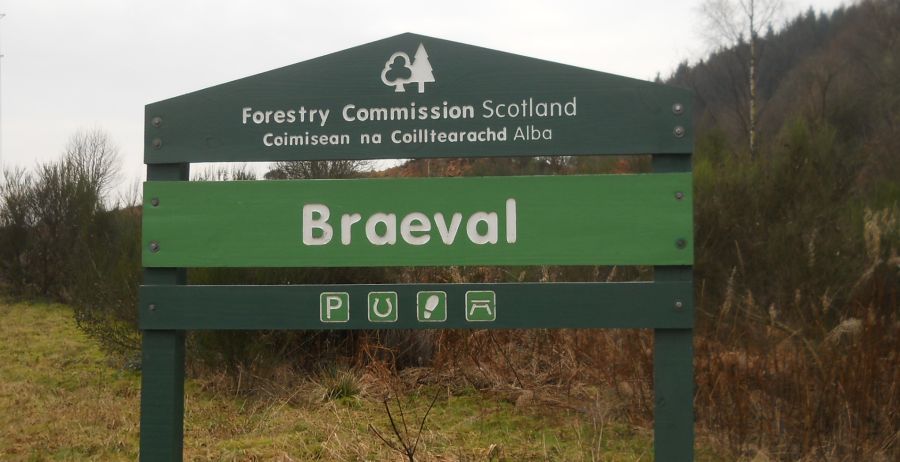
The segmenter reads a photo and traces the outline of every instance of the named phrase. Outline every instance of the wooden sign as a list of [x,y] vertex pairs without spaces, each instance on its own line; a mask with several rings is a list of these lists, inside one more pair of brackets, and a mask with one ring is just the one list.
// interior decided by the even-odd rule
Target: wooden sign
[[[693,99],[686,90],[414,34],[404,34],[148,105],[146,109],[145,163],[321,159],[364,159],[484,156],[691,153],[690,117],[682,117]],[[676,127],[681,127],[678,137],[672,134]]]
[[[693,250],[690,93],[685,90],[414,34],[404,34],[159,102],[146,105],[143,240],[144,281],[138,305],[142,335],[141,461],[181,461],[183,442],[184,330],[304,329],[577,328],[654,328],[655,461],[693,460],[692,360],[693,304],[692,276]],[[638,175],[206,182],[187,182],[191,162],[652,154],[653,173]],[[433,266],[437,265],[652,265],[653,281],[621,283],[563,283],[442,284],[427,280],[412,284],[242,286],[186,286],[186,267],[314,267]]]
[[144,189],[143,258],[145,267],[308,267],[486,265],[613,265],[692,264],[691,174],[673,174],[504,177],[232,182],[148,182]]

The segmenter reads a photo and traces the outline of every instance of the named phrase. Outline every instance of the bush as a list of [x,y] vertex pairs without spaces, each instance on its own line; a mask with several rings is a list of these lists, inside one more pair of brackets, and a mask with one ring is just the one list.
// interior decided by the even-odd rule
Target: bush
[[71,138],[61,159],[38,166],[33,174],[20,169],[5,171],[0,196],[0,274],[8,290],[18,296],[47,298],[69,303],[74,307],[79,325],[106,346],[119,351],[138,349],[136,326],[136,296],[140,273],[140,211],[135,207],[110,209],[108,196],[118,171],[117,148],[102,130],[79,131]]

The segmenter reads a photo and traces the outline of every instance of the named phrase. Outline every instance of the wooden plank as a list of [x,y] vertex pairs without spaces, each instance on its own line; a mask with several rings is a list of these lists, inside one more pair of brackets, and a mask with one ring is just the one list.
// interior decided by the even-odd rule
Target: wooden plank
[[[691,283],[509,283],[505,284],[437,284],[239,286],[142,286],[140,292],[140,324],[142,329],[232,330],[275,329],[302,330],[480,328],[505,329],[532,328],[653,328],[689,328],[694,324]],[[467,321],[467,291],[494,291],[494,317],[493,321]],[[397,317],[393,322],[370,322],[369,293],[396,292]],[[418,313],[420,302],[418,292],[442,292],[446,294],[446,322],[424,321]],[[349,319],[345,322],[327,321],[322,294],[337,294],[346,293],[349,298]],[[672,308],[677,300],[683,304],[683,309],[677,311]]]
[[[476,157],[533,155],[593,155],[602,154],[691,153],[691,119],[688,115],[693,96],[687,90],[415,34],[404,34],[151,104],[145,107],[146,130],[145,163],[451,157]],[[384,82],[382,73],[397,52],[408,55],[396,64],[414,64],[421,43],[432,69],[434,82],[405,85],[402,93]],[[455,141],[432,141],[429,131],[448,134],[463,132],[485,133],[488,129],[506,134],[506,140],[482,139]],[[307,140],[326,135],[346,138],[347,142],[282,146],[270,145],[285,135]],[[402,136],[428,130],[427,140],[403,141]],[[382,136],[381,143],[363,143],[362,134]],[[545,115],[559,107],[562,114]],[[684,128],[680,136],[674,134],[677,126]],[[462,108],[455,118],[453,108]]]
[[[690,173],[677,174],[330,180],[231,182],[151,182],[145,183],[143,229],[144,267],[317,267],[455,265],[596,265],[690,264],[693,256]],[[392,214],[393,239],[380,241],[369,234],[368,226],[376,214]],[[327,206],[327,223],[333,234],[327,244],[322,244],[323,229],[311,227],[323,214],[305,214],[304,209]],[[404,220],[418,213],[427,230],[404,233]],[[490,235],[488,222],[476,223],[480,212],[494,214],[493,241],[485,243],[477,237]],[[358,220],[345,234],[342,217],[355,215]],[[374,234],[388,237],[387,224],[376,224]],[[446,240],[456,226],[451,245]],[[304,226],[310,231],[310,242],[304,234]]]

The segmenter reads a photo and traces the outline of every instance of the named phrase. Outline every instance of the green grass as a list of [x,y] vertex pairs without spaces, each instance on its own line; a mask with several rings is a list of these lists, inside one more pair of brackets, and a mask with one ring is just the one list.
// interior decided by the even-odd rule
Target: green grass
[[[0,304],[0,455],[2,461],[136,460],[138,448],[140,372],[123,371],[77,329],[68,306],[44,304]],[[185,460],[244,461],[262,460],[307,461],[404,460],[372,435],[370,424],[388,438],[394,437],[382,401],[365,393],[362,385],[340,383],[341,391],[335,399],[323,400],[330,386],[311,380],[283,393],[231,394],[205,380],[191,379],[186,385]],[[416,437],[419,421],[436,392],[439,397],[427,420],[416,457],[420,461],[594,461],[652,461],[651,432],[581,413],[547,406],[518,407],[513,403],[471,390],[456,391],[427,386],[400,398],[411,439]],[[400,427],[396,401],[391,401],[391,409]]]
[[0,460],[133,460],[138,434],[138,404],[140,376],[136,373],[118,370],[109,366],[106,357],[76,329],[70,308],[57,305],[17,305],[0,305],[0,418]]

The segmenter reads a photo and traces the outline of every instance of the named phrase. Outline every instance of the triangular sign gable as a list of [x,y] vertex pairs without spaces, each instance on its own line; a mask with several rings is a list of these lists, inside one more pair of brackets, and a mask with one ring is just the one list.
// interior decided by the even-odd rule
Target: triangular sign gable
[[415,34],[406,33],[155,103],[146,106],[145,163],[244,161],[516,156],[521,155],[684,154],[691,152],[690,113],[691,94],[687,90]]

